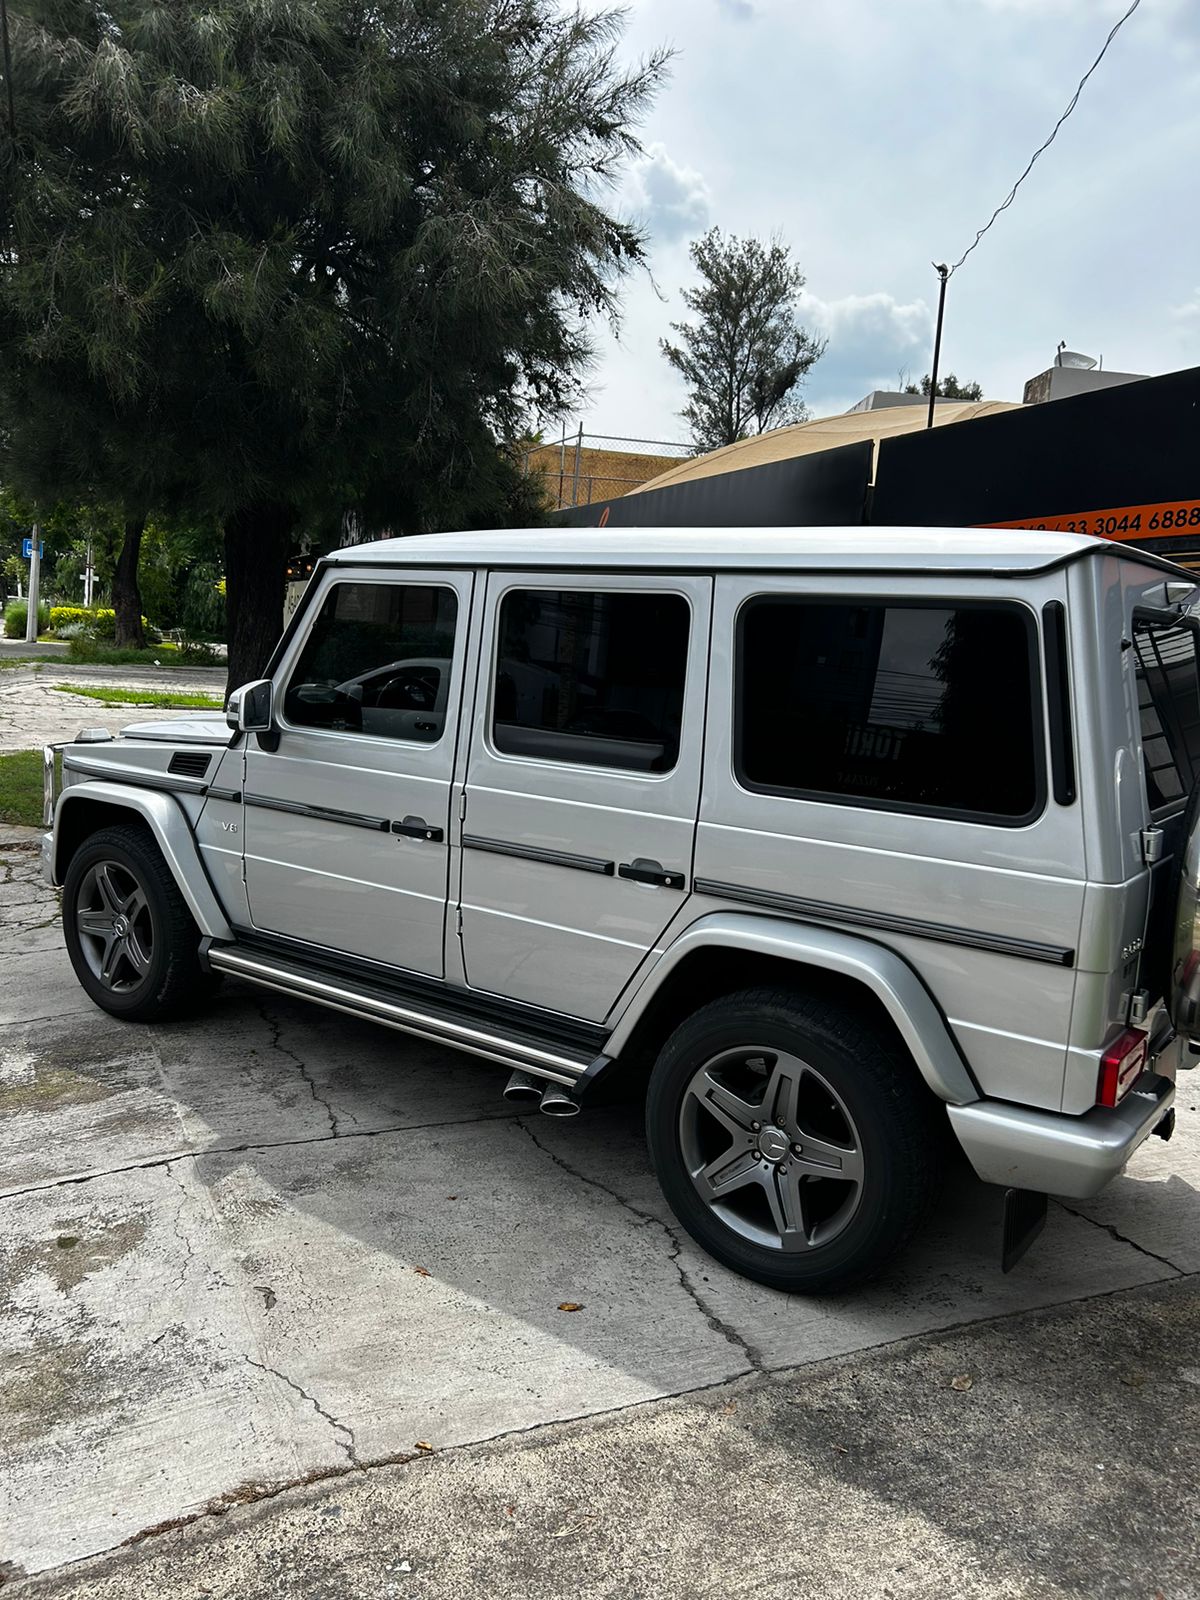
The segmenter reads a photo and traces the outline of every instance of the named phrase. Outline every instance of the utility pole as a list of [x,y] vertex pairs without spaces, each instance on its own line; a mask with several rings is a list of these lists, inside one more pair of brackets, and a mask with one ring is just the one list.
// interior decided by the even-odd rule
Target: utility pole
[[934,411],[936,402],[945,301],[949,270],[948,265],[932,263],[940,279],[939,296],[932,366],[927,424],[927,428],[932,428],[934,421]]
[[41,530],[39,525],[34,524],[32,531],[29,580],[27,604],[26,644],[35,644],[37,640],[40,581],[40,552]]

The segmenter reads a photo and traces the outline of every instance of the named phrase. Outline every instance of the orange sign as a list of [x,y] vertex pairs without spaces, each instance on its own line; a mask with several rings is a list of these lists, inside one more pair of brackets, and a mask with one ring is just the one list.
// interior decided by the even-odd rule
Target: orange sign
[[978,524],[983,527],[1062,531],[1106,537],[1119,541],[1155,537],[1191,535],[1200,540],[1200,500],[1182,500],[1120,507],[1041,518],[1024,518],[1013,521]]

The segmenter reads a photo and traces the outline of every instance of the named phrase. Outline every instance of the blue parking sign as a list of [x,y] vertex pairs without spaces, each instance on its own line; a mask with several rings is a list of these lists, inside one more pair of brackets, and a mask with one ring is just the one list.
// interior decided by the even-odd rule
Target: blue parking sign
[[[22,558],[31,560],[33,551],[33,542],[32,537],[25,537],[22,542]],[[44,542],[39,540],[38,555],[40,560],[44,558]]]

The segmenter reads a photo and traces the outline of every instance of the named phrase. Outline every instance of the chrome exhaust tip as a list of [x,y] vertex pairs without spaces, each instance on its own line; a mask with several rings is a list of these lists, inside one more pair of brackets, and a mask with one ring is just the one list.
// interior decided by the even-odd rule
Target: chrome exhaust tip
[[542,1093],[540,1101],[540,1109],[542,1113],[552,1117],[565,1118],[577,1115],[581,1108],[578,1100],[571,1095],[569,1091],[557,1085],[551,1085]]
[[514,1070],[503,1091],[504,1099],[514,1103],[522,1103],[540,1100],[543,1093],[543,1085],[535,1080],[527,1073],[521,1070]]

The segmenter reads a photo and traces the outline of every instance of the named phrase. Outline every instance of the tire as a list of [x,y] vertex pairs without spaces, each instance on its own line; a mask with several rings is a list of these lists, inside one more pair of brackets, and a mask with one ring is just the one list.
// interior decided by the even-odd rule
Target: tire
[[851,1288],[874,1276],[906,1244],[926,1217],[937,1191],[943,1142],[936,1103],[898,1042],[849,1011],[799,990],[772,987],[742,991],[713,1001],[689,1017],[669,1038],[653,1070],[647,1095],[647,1138],[656,1173],[670,1208],[693,1239],[725,1266],[768,1287],[795,1293],[823,1293]]
[[66,945],[75,974],[92,1001],[112,1015],[131,1021],[155,1021],[174,1016],[212,992],[213,980],[203,971],[199,959],[200,934],[173,877],[150,833],[142,826],[131,824],[105,828],[86,839],[71,859],[64,881],[62,911]]

